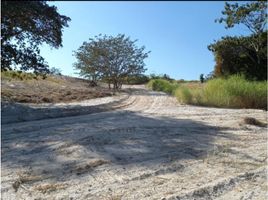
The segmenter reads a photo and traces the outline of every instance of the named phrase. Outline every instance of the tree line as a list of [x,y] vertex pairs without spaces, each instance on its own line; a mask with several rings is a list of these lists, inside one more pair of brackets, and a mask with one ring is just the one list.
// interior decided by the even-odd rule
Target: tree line
[[[39,46],[44,42],[54,48],[62,47],[62,35],[64,27],[68,27],[69,17],[59,14],[56,7],[48,5],[45,1],[2,1],[1,6],[2,13],[1,18],[1,71],[6,70],[19,69],[24,71],[31,70],[36,73],[55,73],[60,74],[59,70],[52,68],[50,69],[48,65],[40,54]],[[267,80],[267,28],[266,24],[267,16],[267,2],[261,0],[244,3],[226,3],[223,12],[222,10],[223,17],[215,21],[220,23],[224,23],[226,28],[231,28],[238,24],[242,24],[246,26],[251,34],[247,36],[224,37],[214,43],[209,45],[208,48],[214,55],[216,63],[214,69],[206,78],[202,73],[199,80],[210,79],[216,77],[224,77],[235,74],[243,74],[247,79],[254,80]],[[120,89],[123,83],[137,78],[143,81],[146,79],[142,75],[146,70],[144,61],[148,56],[151,51],[146,51],[144,46],[138,47],[137,40],[132,40],[123,34],[119,34],[115,36],[99,35],[83,43],[74,53],[77,61],[73,64],[74,68],[78,70],[80,75],[90,79],[94,82],[101,80],[107,82],[110,88]]]
[[236,25],[241,24],[245,26],[249,30],[250,34],[249,36],[236,36],[232,37],[230,36],[224,37],[214,43],[209,45],[208,49],[213,52],[216,64],[212,73],[209,78],[214,77],[226,77],[230,75],[239,74],[250,80],[267,80],[267,1],[260,0],[246,3],[245,4],[231,3],[226,2],[225,5],[224,11],[222,11],[223,16],[215,22],[224,23],[226,29],[232,28]]

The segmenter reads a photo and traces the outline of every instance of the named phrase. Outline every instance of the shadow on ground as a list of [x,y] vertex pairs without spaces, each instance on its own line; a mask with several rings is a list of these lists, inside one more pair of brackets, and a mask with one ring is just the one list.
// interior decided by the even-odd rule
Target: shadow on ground
[[31,107],[30,105],[18,103],[11,103],[1,102],[1,124],[5,124],[21,122],[37,120],[56,118],[83,115],[102,112],[111,110],[115,109],[114,107],[119,105],[127,99],[128,97],[112,102],[99,105],[93,106],[68,105],[63,107],[53,107],[54,105],[53,103],[49,104],[45,107]]
[[[109,112],[73,117],[44,120],[33,122],[18,123],[13,127],[7,124],[2,126],[2,169],[12,169],[13,172],[20,170],[30,171],[29,173],[40,176],[59,181],[64,181],[71,179],[79,178],[84,175],[98,173],[96,170],[101,166],[122,166],[129,170],[132,166],[151,169],[158,168],[159,165],[166,166],[170,163],[178,163],[184,159],[190,159],[195,160],[202,159],[210,151],[214,148],[214,138],[221,137],[235,139],[233,135],[225,132],[227,129],[210,126],[204,123],[187,119],[177,119],[169,117],[155,117],[143,115],[135,112],[125,111],[114,111]],[[180,165],[172,171],[184,166]],[[163,171],[161,173],[167,173]]]

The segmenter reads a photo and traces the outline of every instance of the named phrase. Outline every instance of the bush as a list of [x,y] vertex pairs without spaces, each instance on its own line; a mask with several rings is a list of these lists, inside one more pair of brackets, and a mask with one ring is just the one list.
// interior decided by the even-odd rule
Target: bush
[[239,108],[250,108],[267,109],[267,81],[258,82],[254,81],[247,81],[244,77],[235,75],[227,79],[221,79],[221,78],[210,80],[207,83],[204,88],[195,88],[191,89],[183,87],[178,88],[175,93],[176,96],[179,101],[185,103],[199,105],[220,107]]
[[175,92],[175,95],[177,99],[180,103],[184,103],[191,104],[192,102],[192,93],[190,91],[187,87],[182,87],[178,88]]
[[174,79],[172,78],[170,78],[170,76],[166,74],[160,74],[158,75],[154,74],[150,74],[149,77],[151,79],[160,79],[170,81],[174,81]]
[[122,82],[125,84],[131,84],[129,85],[136,84],[145,84],[149,82],[149,77],[145,76],[147,75],[140,74],[138,75],[134,75],[126,77],[124,81]]
[[150,82],[146,85],[153,90],[158,91],[162,91],[169,94],[175,94],[175,91],[179,86],[175,81],[173,82],[161,79],[154,79],[150,81],[148,81]]

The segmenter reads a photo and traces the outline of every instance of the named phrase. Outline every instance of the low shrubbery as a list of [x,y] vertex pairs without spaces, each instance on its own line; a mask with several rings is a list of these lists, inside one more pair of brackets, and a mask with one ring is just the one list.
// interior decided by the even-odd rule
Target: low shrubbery
[[168,81],[163,79],[152,79],[154,80],[150,80],[148,84],[146,85],[153,90],[157,91],[161,91],[165,92],[169,94],[175,94],[175,92],[179,85],[175,82]]
[[124,79],[123,84],[127,84],[131,85],[138,84],[145,84],[149,82],[149,77],[145,75],[141,74],[137,75],[135,75],[129,76]]
[[162,80],[158,80],[150,81],[148,86],[154,90],[159,91],[163,91],[167,93],[175,95],[178,100],[182,103],[197,105],[208,106],[220,107],[237,108],[248,108],[267,109],[267,81],[263,81],[259,82],[255,81],[248,81],[240,76],[232,76],[227,79],[212,79],[202,86],[194,87],[190,87],[186,85],[180,84],[180,85],[172,83]]

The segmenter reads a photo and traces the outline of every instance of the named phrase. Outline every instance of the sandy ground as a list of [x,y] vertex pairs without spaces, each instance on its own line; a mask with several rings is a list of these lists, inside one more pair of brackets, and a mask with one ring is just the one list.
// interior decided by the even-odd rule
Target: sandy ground
[[[142,86],[132,87],[130,93],[117,96],[66,104],[20,105],[13,105],[13,112],[10,105],[5,105],[2,114],[2,167],[1,171],[2,183],[1,187],[2,199],[65,199],[114,199],[168,199],[187,200],[196,199],[239,200],[254,199],[262,200],[267,198],[267,128],[243,124],[243,117],[253,117],[265,123],[267,122],[267,112],[262,110],[240,109],[223,109],[199,107],[195,106],[179,105],[174,98],[159,92],[148,91]],[[27,121],[27,117],[17,117],[19,112],[23,111],[25,115],[32,113],[31,121]],[[67,115],[57,115],[62,109],[66,110]],[[74,109],[68,113],[68,109]],[[16,120],[12,120],[12,114]],[[46,115],[41,113],[51,113]]]

